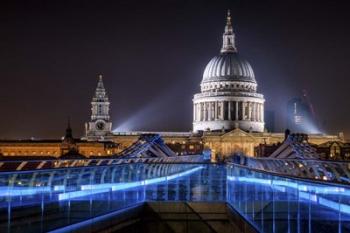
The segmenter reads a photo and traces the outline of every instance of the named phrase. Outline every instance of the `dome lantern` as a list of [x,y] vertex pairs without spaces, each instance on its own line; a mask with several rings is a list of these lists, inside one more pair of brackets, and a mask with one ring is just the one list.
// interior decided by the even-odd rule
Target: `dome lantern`
[[225,53],[236,52],[237,50],[235,46],[235,36],[233,30],[231,19],[230,9],[229,11],[228,9],[227,16],[227,17],[225,29],[223,36],[223,44],[221,49],[221,53]]

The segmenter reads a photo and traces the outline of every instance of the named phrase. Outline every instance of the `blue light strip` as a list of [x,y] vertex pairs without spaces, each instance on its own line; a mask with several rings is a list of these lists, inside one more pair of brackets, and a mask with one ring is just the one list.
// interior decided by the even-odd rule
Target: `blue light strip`
[[28,187],[20,187],[16,186],[12,187],[4,186],[0,187],[0,197],[7,196],[5,197],[10,196],[14,197],[19,196],[27,196],[34,195],[42,193],[47,193],[52,191],[56,191],[56,192],[65,190],[65,186],[63,185],[56,185],[52,187],[48,186]]
[[[170,176],[156,178],[133,182],[114,184],[116,183],[110,184],[82,185],[81,187],[81,191],[95,189],[110,189],[114,191],[122,190],[141,186],[146,185],[154,184],[175,179],[183,176],[188,175],[205,167],[201,166],[177,174],[169,175]],[[28,196],[35,195],[43,193],[48,193],[53,191],[56,192],[60,192],[65,191],[65,185],[56,185],[52,187],[47,186],[29,187],[19,187],[13,186],[15,187],[1,186],[0,189],[0,197],[9,197]],[[73,196],[79,197],[91,194],[96,194],[100,192],[92,193],[76,191],[76,194],[72,194],[71,198],[75,198]],[[69,199],[68,193],[63,193],[58,195],[60,200],[64,200]],[[101,192],[107,192],[105,190]]]
[[321,197],[319,197],[318,203],[322,205],[326,206],[334,210],[339,211],[343,213],[350,214],[350,206],[348,205],[335,202]]
[[58,197],[59,200],[66,200],[74,198],[82,197],[84,196],[96,194],[101,193],[108,192],[111,190],[109,189],[99,189],[95,190],[91,189],[92,190],[86,190],[78,191],[63,193],[59,194]]
[[227,176],[227,180],[231,181],[235,181],[253,183],[257,183],[267,185],[279,186],[283,186],[292,188],[297,189],[300,191],[309,192],[313,192],[321,194],[335,194],[339,195],[350,196],[350,190],[340,187],[325,187],[313,185],[301,185],[295,182],[290,181],[276,180],[266,179],[247,177],[243,177]]
[[317,195],[308,193],[306,192],[299,191],[299,197],[310,201],[317,202],[317,197],[318,199]]
[[61,201],[62,200],[68,200],[68,199],[81,197],[94,194],[103,193],[111,191],[116,191],[139,187],[169,181],[174,179],[188,175],[204,168],[203,166],[199,166],[188,170],[186,171],[171,175],[167,176],[149,179],[139,181],[123,183],[108,183],[102,184],[86,185],[82,185],[81,187],[81,191],[75,191],[66,193],[62,193],[58,195],[58,199]]
[[1,187],[0,190],[0,197],[3,197],[14,196],[12,197],[19,196],[34,195],[40,193],[46,192],[50,192],[51,191],[51,187],[44,186],[42,187]]
[[[227,180],[232,181],[244,182],[251,183],[256,183],[264,185],[268,185],[273,188],[283,192],[286,192],[285,187],[289,187],[291,188],[298,189],[299,198],[317,203],[321,205],[337,211],[340,211],[341,213],[350,214],[350,205],[345,204],[336,202],[322,197],[317,196],[317,194],[333,194],[349,196],[350,192],[344,188],[334,187],[324,187],[309,185],[298,185],[297,183],[289,181],[273,180],[257,178],[245,177],[241,177],[227,176]],[[308,192],[316,192],[314,194]]]

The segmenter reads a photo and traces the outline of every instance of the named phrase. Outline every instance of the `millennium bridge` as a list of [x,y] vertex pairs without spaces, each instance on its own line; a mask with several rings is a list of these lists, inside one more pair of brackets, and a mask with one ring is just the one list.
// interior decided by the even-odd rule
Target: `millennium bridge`
[[207,160],[201,155],[178,156],[167,147],[158,135],[143,135],[138,141],[118,155],[109,159],[85,159],[6,161],[0,162],[0,232],[183,232],[330,232],[350,232],[350,163],[322,161],[317,159],[317,154],[297,135],[289,136],[270,158],[252,158],[242,155],[234,155],[224,163],[214,163]]

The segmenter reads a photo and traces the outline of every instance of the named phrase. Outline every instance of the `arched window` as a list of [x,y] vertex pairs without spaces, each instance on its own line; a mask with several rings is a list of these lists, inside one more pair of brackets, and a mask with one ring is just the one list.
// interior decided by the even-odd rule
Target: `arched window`
[[341,149],[339,145],[337,144],[339,143],[333,143],[330,148],[330,157],[335,158],[339,157],[341,153]]

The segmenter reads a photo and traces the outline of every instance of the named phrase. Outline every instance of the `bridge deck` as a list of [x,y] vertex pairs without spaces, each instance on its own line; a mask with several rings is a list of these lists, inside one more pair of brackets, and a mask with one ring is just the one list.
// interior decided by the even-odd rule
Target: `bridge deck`
[[103,216],[139,203],[156,201],[161,202],[226,202],[259,232],[350,232],[350,189],[345,186],[309,182],[262,173],[233,165],[201,164],[148,164],[134,163],[128,164],[52,169],[33,171],[0,173],[0,232],[44,232],[63,229],[68,226]]

